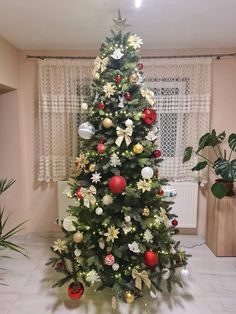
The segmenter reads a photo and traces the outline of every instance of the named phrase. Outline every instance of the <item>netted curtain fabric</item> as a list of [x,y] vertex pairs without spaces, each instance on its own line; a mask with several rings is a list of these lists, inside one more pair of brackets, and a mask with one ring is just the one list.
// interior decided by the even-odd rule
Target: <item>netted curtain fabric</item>
[[38,180],[47,182],[52,181],[56,181],[65,179],[69,177],[75,158],[78,153],[78,144],[77,127],[82,118],[81,104],[90,93],[90,88],[92,80],[91,73],[93,66],[93,60],[68,60],[49,59],[45,60],[39,60],[38,69],[38,97],[39,119],[38,127],[39,135],[39,146],[38,151],[39,155],[38,162]]
[[182,59],[143,59],[144,68],[144,72],[146,79],[146,84],[155,91],[156,103],[155,108],[158,114],[157,125],[159,129],[159,135],[158,146],[161,150],[164,161],[160,168],[160,175],[170,180],[175,180],[184,181],[188,180],[195,181],[205,181],[207,177],[207,171],[197,172],[192,172],[191,169],[198,160],[196,156],[189,162],[183,165],[182,160],[185,147],[190,145],[196,148],[198,144],[199,137],[209,130],[209,124],[211,97],[211,72],[212,58],[184,58]]

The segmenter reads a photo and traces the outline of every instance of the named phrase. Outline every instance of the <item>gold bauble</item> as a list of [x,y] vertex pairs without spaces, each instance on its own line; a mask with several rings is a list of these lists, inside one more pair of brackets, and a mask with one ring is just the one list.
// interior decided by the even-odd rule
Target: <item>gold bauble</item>
[[124,298],[125,296],[125,301],[128,303],[133,303],[134,299],[135,298],[133,293],[129,291],[127,291],[126,290],[125,294]]
[[83,233],[82,233],[79,231],[73,234],[73,241],[76,243],[80,243],[83,239]]
[[143,210],[143,216],[149,216],[150,212],[149,208],[145,207]]
[[136,73],[132,73],[129,78],[130,82],[130,83],[134,84],[137,83],[138,79],[138,75]]
[[144,149],[143,145],[142,145],[139,143],[138,143],[134,145],[133,148],[133,152],[136,154],[141,154],[142,153]]
[[90,172],[94,172],[96,169],[96,164],[90,164],[89,166],[89,170]]
[[111,119],[109,118],[105,118],[102,122],[103,127],[108,129],[112,127],[113,125],[113,123]]

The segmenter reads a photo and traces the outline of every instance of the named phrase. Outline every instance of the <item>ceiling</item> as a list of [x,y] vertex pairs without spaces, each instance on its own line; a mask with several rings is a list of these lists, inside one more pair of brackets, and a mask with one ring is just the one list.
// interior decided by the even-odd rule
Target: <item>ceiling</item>
[[133,26],[128,29],[144,39],[144,48],[203,48],[236,47],[236,0],[142,0],[142,6],[138,9],[134,7],[134,0],[0,0],[0,36],[6,39],[20,49],[97,49],[106,36],[110,34],[110,29],[113,24],[112,19],[117,17],[117,8],[121,10],[123,18],[128,17],[127,22]]

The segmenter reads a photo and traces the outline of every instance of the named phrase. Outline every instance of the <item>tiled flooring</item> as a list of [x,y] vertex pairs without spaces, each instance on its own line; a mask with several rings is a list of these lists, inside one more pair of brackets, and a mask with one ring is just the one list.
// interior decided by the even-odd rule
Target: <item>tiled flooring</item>
[[[183,313],[194,314],[198,313],[205,314],[211,313],[218,314],[236,313],[236,258],[218,258],[204,245],[187,250],[192,256],[190,260],[189,267],[191,273],[191,277],[187,279],[184,289],[177,288],[172,292],[171,297],[166,295],[158,302],[148,295],[144,298],[140,299],[131,305],[120,303],[118,311],[112,311],[109,291],[97,294],[87,288],[84,295],[80,302],[69,300],[65,293],[65,288],[60,288],[60,290],[50,288],[55,278],[55,271],[48,267],[45,267],[45,263],[50,255],[49,244],[53,241],[53,237],[47,236],[31,235],[17,240],[27,248],[30,259],[14,254],[14,259],[0,260],[0,266],[8,269],[2,274],[9,286],[0,286],[0,314],[47,314],[51,313],[60,314],[64,313],[71,314],[107,314],[111,313],[130,314],[168,314],[173,313],[178,314]],[[184,246],[192,246],[193,244],[204,242],[201,238],[194,236],[178,236]]]

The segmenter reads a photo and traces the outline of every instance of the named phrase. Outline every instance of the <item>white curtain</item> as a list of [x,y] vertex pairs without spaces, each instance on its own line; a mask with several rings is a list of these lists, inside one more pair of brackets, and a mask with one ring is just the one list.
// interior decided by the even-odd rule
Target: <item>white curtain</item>
[[91,79],[91,73],[93,66],[93,60],[68,60],[49,59],[45,60],[39,60],[38,83],[39,125],[39,141],[38,181],[56,181],[65,179],[69,177],[74,160],[78,153],[78,141],[77,130],[78,124],[81,120],[81,104],[86,96],[90,95]]
[[155,108],[158,114],[157,125],[159,129],[159,138],[158,145],[162,153],[164,160],[160,168],[160,175],[170,180],[175,180],[184,181],[189,180],[193,181],[197,180],[202,181],[206,180],[207,176],[207,171],[197,172],[192,172],[191,169],[198,161],[197,157],[193,158],[190,162],[183,164],[182,162],[184,150],[186,146],[193,146],[197,148],[199,137],[209,130],[209,124],[211,97],[211,72],[212,58],[187,58],[179,59],[175,59],[146,59],[142,60],[144,67],[144,72],[146,79],[145,84],[155,91],[156,103]]

